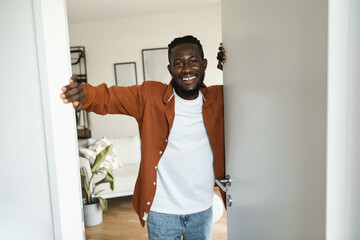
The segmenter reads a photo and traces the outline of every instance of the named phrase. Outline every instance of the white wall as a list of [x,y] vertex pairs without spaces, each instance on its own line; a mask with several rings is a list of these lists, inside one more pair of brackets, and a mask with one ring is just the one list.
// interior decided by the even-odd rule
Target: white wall
[[[101,21],[69,24],[70,42],[72,46],[86,46],[86,58],[88,74],[88,81],[90,84],[97,85],[104,82],[110,85],[115,85],[114,63],[135,61],[137,66],[138,84],[143,83],[143,76],[141,50],[149,48],[166,47],[176,37],[182,36],[190,34],[196,36],[201,42],[203,46],[205,56],[209,61],[205,81],[206,85],[222,84],[222,72],[216,68],[217,61],[216,58],[219,44],[221,41],[221,8],[219,6],[214,8],[200,9],[190,11],[172,12],[160,14],[119,19],[108,21]],[[99,116],[92,113],[90,117],[93,137],[100,137],[104,136],[111,137],[123,136],[137,134],[137,124],[135,120],[129,117],[116,115],[112,116]]]

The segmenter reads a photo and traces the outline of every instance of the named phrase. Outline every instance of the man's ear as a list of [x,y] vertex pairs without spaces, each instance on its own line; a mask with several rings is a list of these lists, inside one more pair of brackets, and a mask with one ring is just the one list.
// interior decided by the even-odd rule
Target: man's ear
[[207,66],[207,59],[205,57],[203,60],[204,70],[206,70]]
[[171,76],[174,75],[172,73],[170,63],[167,67],[168,70]]

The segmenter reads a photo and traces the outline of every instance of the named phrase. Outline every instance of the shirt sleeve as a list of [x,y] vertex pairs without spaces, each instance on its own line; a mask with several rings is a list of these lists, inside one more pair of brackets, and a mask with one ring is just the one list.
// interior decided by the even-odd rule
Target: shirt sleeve
[[93,112],[101,115],[112,114],[123,114],[128,115],[134,117],[138,120],[141,118],[143,110],[142,91],[142,85],[136,85],[128,87],[112,86],[108,88],[106,84],[104,83],[98,86],[93,86],[89,84],[81,84],[85,97],[82,101],[82,109],[88,112]]

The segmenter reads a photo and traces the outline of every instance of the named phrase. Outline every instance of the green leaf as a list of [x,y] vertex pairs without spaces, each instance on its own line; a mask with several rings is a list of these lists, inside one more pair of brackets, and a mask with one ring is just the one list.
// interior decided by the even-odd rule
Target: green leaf
[[108,204],[107,200],[101,197],[98,197],[98,198],[100,202],[101,209],[104,213],[105,211],[106,213]]
[[108,146],[104,149],[97,155],[92,168],[91,170],[93,173],[97,171],[101,164],[105,159],[109,152],[112,150],[113,146],[111,143],[109,146]]
[[99,169],[98,170],[98,171],[102,171],[106,172],[106,174],[110,175],[113,179],[113,174],[112,169],[107,168],[103,167]]
[[96,196],[100,193],[104,191],[104,189],[103,189],[99,191],[94,194]]
[[[112,173],[112,172],[111,169],[106,169],[106,173],[107,172],[104,178],[100,181],[96,183],[95,182],[95,186],[97,186],[104,183],[109,183],[110,185],[110,187],[113,191],[114,189],[114,179]],[[108,170],[109,171],[111,172],[110,174],[109,174]]]
[[81,177],[82,189],[86,199],[86,203],[91,203],[91,195],[88,183],[86,181],[86,177],[83,175],[81,175]]

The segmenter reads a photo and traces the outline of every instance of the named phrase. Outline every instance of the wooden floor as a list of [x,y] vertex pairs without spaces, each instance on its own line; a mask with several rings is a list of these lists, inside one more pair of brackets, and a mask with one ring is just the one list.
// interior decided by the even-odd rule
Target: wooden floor
[[[143,229],[140,224],[138,217],[132,208],[131,203],[132,196],[128,197],[114,198],[108,200],[108,211],[103,214],[103,222],[99,225],[90,227],[86,227],[85,231],[87,240],[144,240],[148,239],[146,225]],[[218,222],[216,222],[213,227],[212,240],[227,240],[227,227],[226,210],[221,218]],[[219,195],[218,191],[215,192]]]

